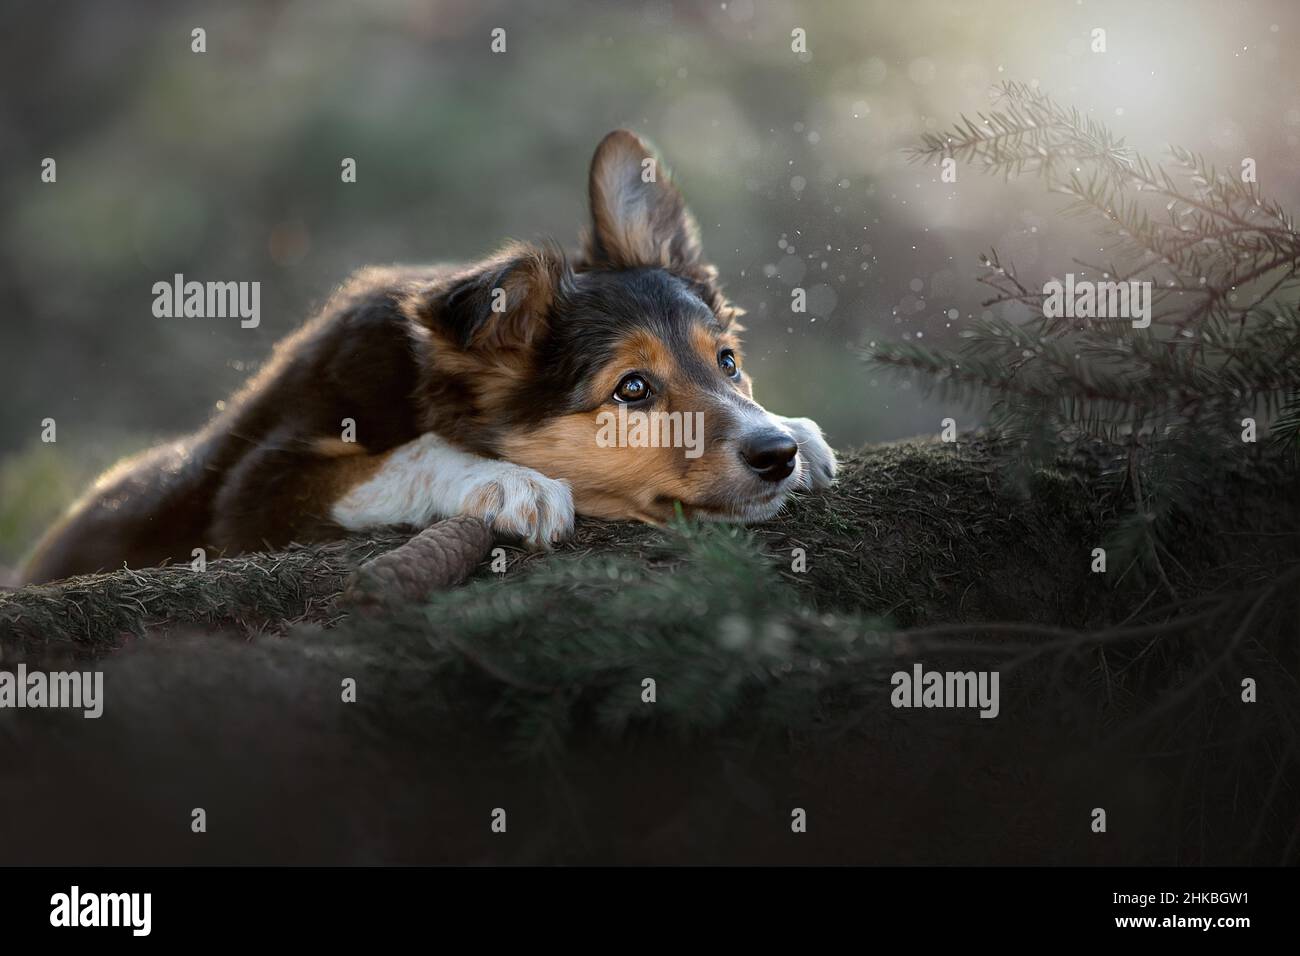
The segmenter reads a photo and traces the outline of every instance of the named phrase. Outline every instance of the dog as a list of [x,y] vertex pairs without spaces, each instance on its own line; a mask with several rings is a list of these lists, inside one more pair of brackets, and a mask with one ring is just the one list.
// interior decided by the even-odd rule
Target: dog
[[[570,535],[576,515],[663,523],[674,514],[752,523],[774,517],[792,491],[829,487],[837,468],[834,455],[814,421],[771,414],[755,402],[738,339],[740,309],[723,295],[716,269],[703,260],[696,223],[655,152],[632,131],[615,130],[596,149],[589,172],[590,224],[572,261],[554,243],[513,244],[471,267],[369,267],[348,280],[316,317],[277,345],[269,362],[198,433],[125,460],[104,474],[36,546],[22,577],[32,584],[100,570],[189,560],[197,547],[225,554],[277,548],[385,526],[422,526],[459,513],[480,516],[499,534],[544,549]],[[692,438],[692,451],[656,440]],[[638,426],[610,441],[611,424]]]

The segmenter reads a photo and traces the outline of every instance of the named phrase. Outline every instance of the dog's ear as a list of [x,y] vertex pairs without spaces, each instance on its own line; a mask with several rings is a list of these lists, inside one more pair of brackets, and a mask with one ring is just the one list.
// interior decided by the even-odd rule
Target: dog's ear
[[631,131],[619,129],[607,135],[596,149],[589,174],[589,193],[592,222],[585,240],[585,258],[593,265],[617,268],[656,267],[687,269],[700,263],[701,252],[696,223],[669,177],[668,171],[653,149]]
[[527,349],[547,330],[553,310],[572,288],[572,272],[562,252],[553,246],[512,244],[488,261],[455,278],[438,306],[430,310],[429,321],[431,326],[452,340],[459,348],[469,351]]

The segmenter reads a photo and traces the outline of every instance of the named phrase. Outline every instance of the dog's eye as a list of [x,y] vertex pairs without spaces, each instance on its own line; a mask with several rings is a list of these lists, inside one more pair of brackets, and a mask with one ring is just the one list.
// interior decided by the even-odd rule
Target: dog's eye
[[643,400],[651,394],[651,390],[648,384],[640,374],[630,373],[620,381],[614,392],[614,398],[618,401],[631,403]]
[[734,353],[731,349],[725,349],[720,354],[718,360],[719,367],[730,377],[737,377],[739,370]]

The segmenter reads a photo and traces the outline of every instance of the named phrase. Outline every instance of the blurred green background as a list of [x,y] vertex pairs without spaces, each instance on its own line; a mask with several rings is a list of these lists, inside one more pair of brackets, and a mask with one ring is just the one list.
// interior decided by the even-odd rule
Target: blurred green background
[[[1034,182],[1005,184],[961,168],[958,183],[940,183],[936,168],[910,165],[901,151],[922,133],[989,107],[991,87],[1006,78],[1032,83],[1099,119],[1153,155],[1175,141],[1230,167],[1254,156],[1266,195],[1294,197],[1300,172],[1300,68],[1294,55],[1300,10],[1293,2],[796,2],[449,2],[316,0],[188,3],[9,0],[0,8],[0,141],[3,145],[0,289],[7,307],[0,329],[0,564],[11,563],[87,478],[119,454],[196,427],[353,268],[370,263],[473,259],[507,238],[557,237],[571,247],[585,219],[585,167],[600,136],[619,125],[638,129],[662,149],[701,224],[706,248],[734,299],[748,309],[748,363],[760,401],[777,412],[818,418],[838,447],[937,430],[944,414],[973,427],[981,412],[927,402],[918,386],[866,373],[852,348],[880,337],[949,338],[983,308],[976,256],[993,245],[1028,275],[1068,271],[1072,257],[1105,259],[1104,242],[1053,212],[1062,205]],[[237,319],[155,319],[152,284],[180,272],[188,279],[261,281],[262,326],[242,330]],[[808,313],[790,312],[792,287],[808,289]],[[42,419],[57,420],[57,444],[40,444]],[[342,158],[357,159],[358,182],[340,182]],[[40,182],[42,158],[57,159],[57,183]],[[506,29],[506,53],[490,52],[491,30]],[[806,30],[808,53],[791,52],[792,29]],[[1107,30],[1107,52],[1091,52],[1090,31]],[[206,30],[207,53],[190,52],[193,28]]]

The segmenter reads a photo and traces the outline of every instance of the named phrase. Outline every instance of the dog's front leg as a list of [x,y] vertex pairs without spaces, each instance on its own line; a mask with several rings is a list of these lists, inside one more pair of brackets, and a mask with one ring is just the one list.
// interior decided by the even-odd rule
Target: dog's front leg
[[486,458],[460,449],[431,432],[389,452],[375,474],[346,493],[332,505],[331,518],[348,530],[403,524],[424,527],[436,519],[462,514],[480,516],[498,533],[521,538],[532,548],[546,548],[570,534],[574,523],[574,503],[568,483],[548,478],[537,471],[505,461]]

